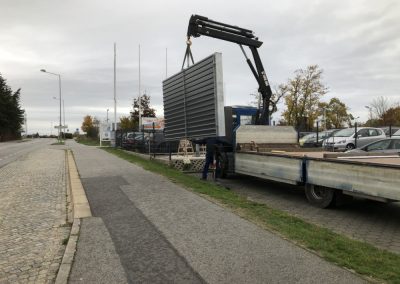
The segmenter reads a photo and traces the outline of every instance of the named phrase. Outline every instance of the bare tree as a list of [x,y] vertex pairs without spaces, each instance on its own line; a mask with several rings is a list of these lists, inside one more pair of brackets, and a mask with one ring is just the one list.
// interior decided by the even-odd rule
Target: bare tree
[[378,119],[381,119],[384,125],[386,125],[385,117],[385,113],[387,112],[390,107],[390,104],[388,98],[381,96],[374,99],[373,100],[370,106],[372,110]]
[[[270,109],[269,111],[271,117],[273,113],[277,112],[277,105],[282,98],[286,95],[287,91],[286,85],[281,84],[277,87],[274,87],[274,90],[270,99]],[[261,94],[257,92],[258,93],[251,93],[250,95],[253,99],[249,104],[258,108],[260,108],[262,103]]]

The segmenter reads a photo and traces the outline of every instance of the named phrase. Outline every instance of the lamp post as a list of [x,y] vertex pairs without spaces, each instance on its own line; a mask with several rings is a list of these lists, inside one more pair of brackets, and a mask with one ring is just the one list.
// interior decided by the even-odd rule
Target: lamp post
[[354,123],[355,129],[355,148],[357,148],[358,135],[358,131],[357,129],[358,125],[357,124],[357,120],[359,117],[358,115],[355,119],[354,117],[355,125]]
[[365,109],[366,107],[369,111],[369,121],[370,119],[369,123],[372,124],[372,108],[369,106],[365,106]]
[[107,120],[106,118],[107,128],[108,126],[108,122],[109,120],[108,115],[109,109],[107,109]]
[[[62,112],[63,122],[63,129],[65,129],[65,110],[64,99],[62,99],[62,110],[63,114]],[[65,132],[61,132],[63,133],[62,138],[64,138],[65,141]],[[53,99],[58,100],[57,98],[53,96]]]
[[60,100],[59,107],[59,122],[58,135],[58,139],[60,143],[61,141],[61,125],[62,127],[61,121],[62,117],[61,116],[61,101],[62,103],[61,94],[61,75],[56,73],[49,72],[44,69],[42,69],[39,71],[46,73],[56,76],[58,76],[59,82],[59,102]]

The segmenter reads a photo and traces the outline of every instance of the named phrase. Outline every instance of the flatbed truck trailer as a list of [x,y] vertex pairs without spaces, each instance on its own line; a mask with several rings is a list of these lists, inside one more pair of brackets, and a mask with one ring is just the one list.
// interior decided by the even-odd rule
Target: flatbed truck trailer
[[252,176],[263,179],[304,186],[307,198],[313,205],[323,208],[327,207],[346,196],[360,197],[385,202],[400,201],[400,157],[396,155],[358,155],[342,153],[318,152],[309,152],[304,149],[289,146],[297,143],[296,133],[292,127],[282,127],[246,125],[240,126],[236,133],[236,149],[233,155],[235,173]]

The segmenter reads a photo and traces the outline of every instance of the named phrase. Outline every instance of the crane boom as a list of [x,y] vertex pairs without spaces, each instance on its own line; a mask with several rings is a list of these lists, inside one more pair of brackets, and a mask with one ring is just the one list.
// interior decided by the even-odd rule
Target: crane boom
[[[211,20],[206,17],[197,15],[192,15],[189,21],[187,36],[189,40],[192,37],[207,36],[235,43],[239,44],[246,58],[246,60],[259,86],[258,90],[262,97],[263,104],[261,112],[258,116],[257,124],[269,125],[270,110],[269,110],[272,93],[272,91],[257,49],[263,44],[254,34],[253,31],[235,26]],[[255,67],[247,56],[242,46],[248,46],[251,51],[254,61]]]

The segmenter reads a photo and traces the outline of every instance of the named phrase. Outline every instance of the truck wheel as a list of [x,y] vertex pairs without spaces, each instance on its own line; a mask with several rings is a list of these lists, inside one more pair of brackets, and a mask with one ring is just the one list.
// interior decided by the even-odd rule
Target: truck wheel
[[347,145],[346,146],[346,150],[351,150],[355,148],[355,145],[353,144],[349,144]]
[[334,204],[334,202],[335,190],[333,189],[328,188],[314,185],[310,184],[307,184],[305,188],[305,193],[307,198],[311,204],[317,207],[322,208],[326,208]]

